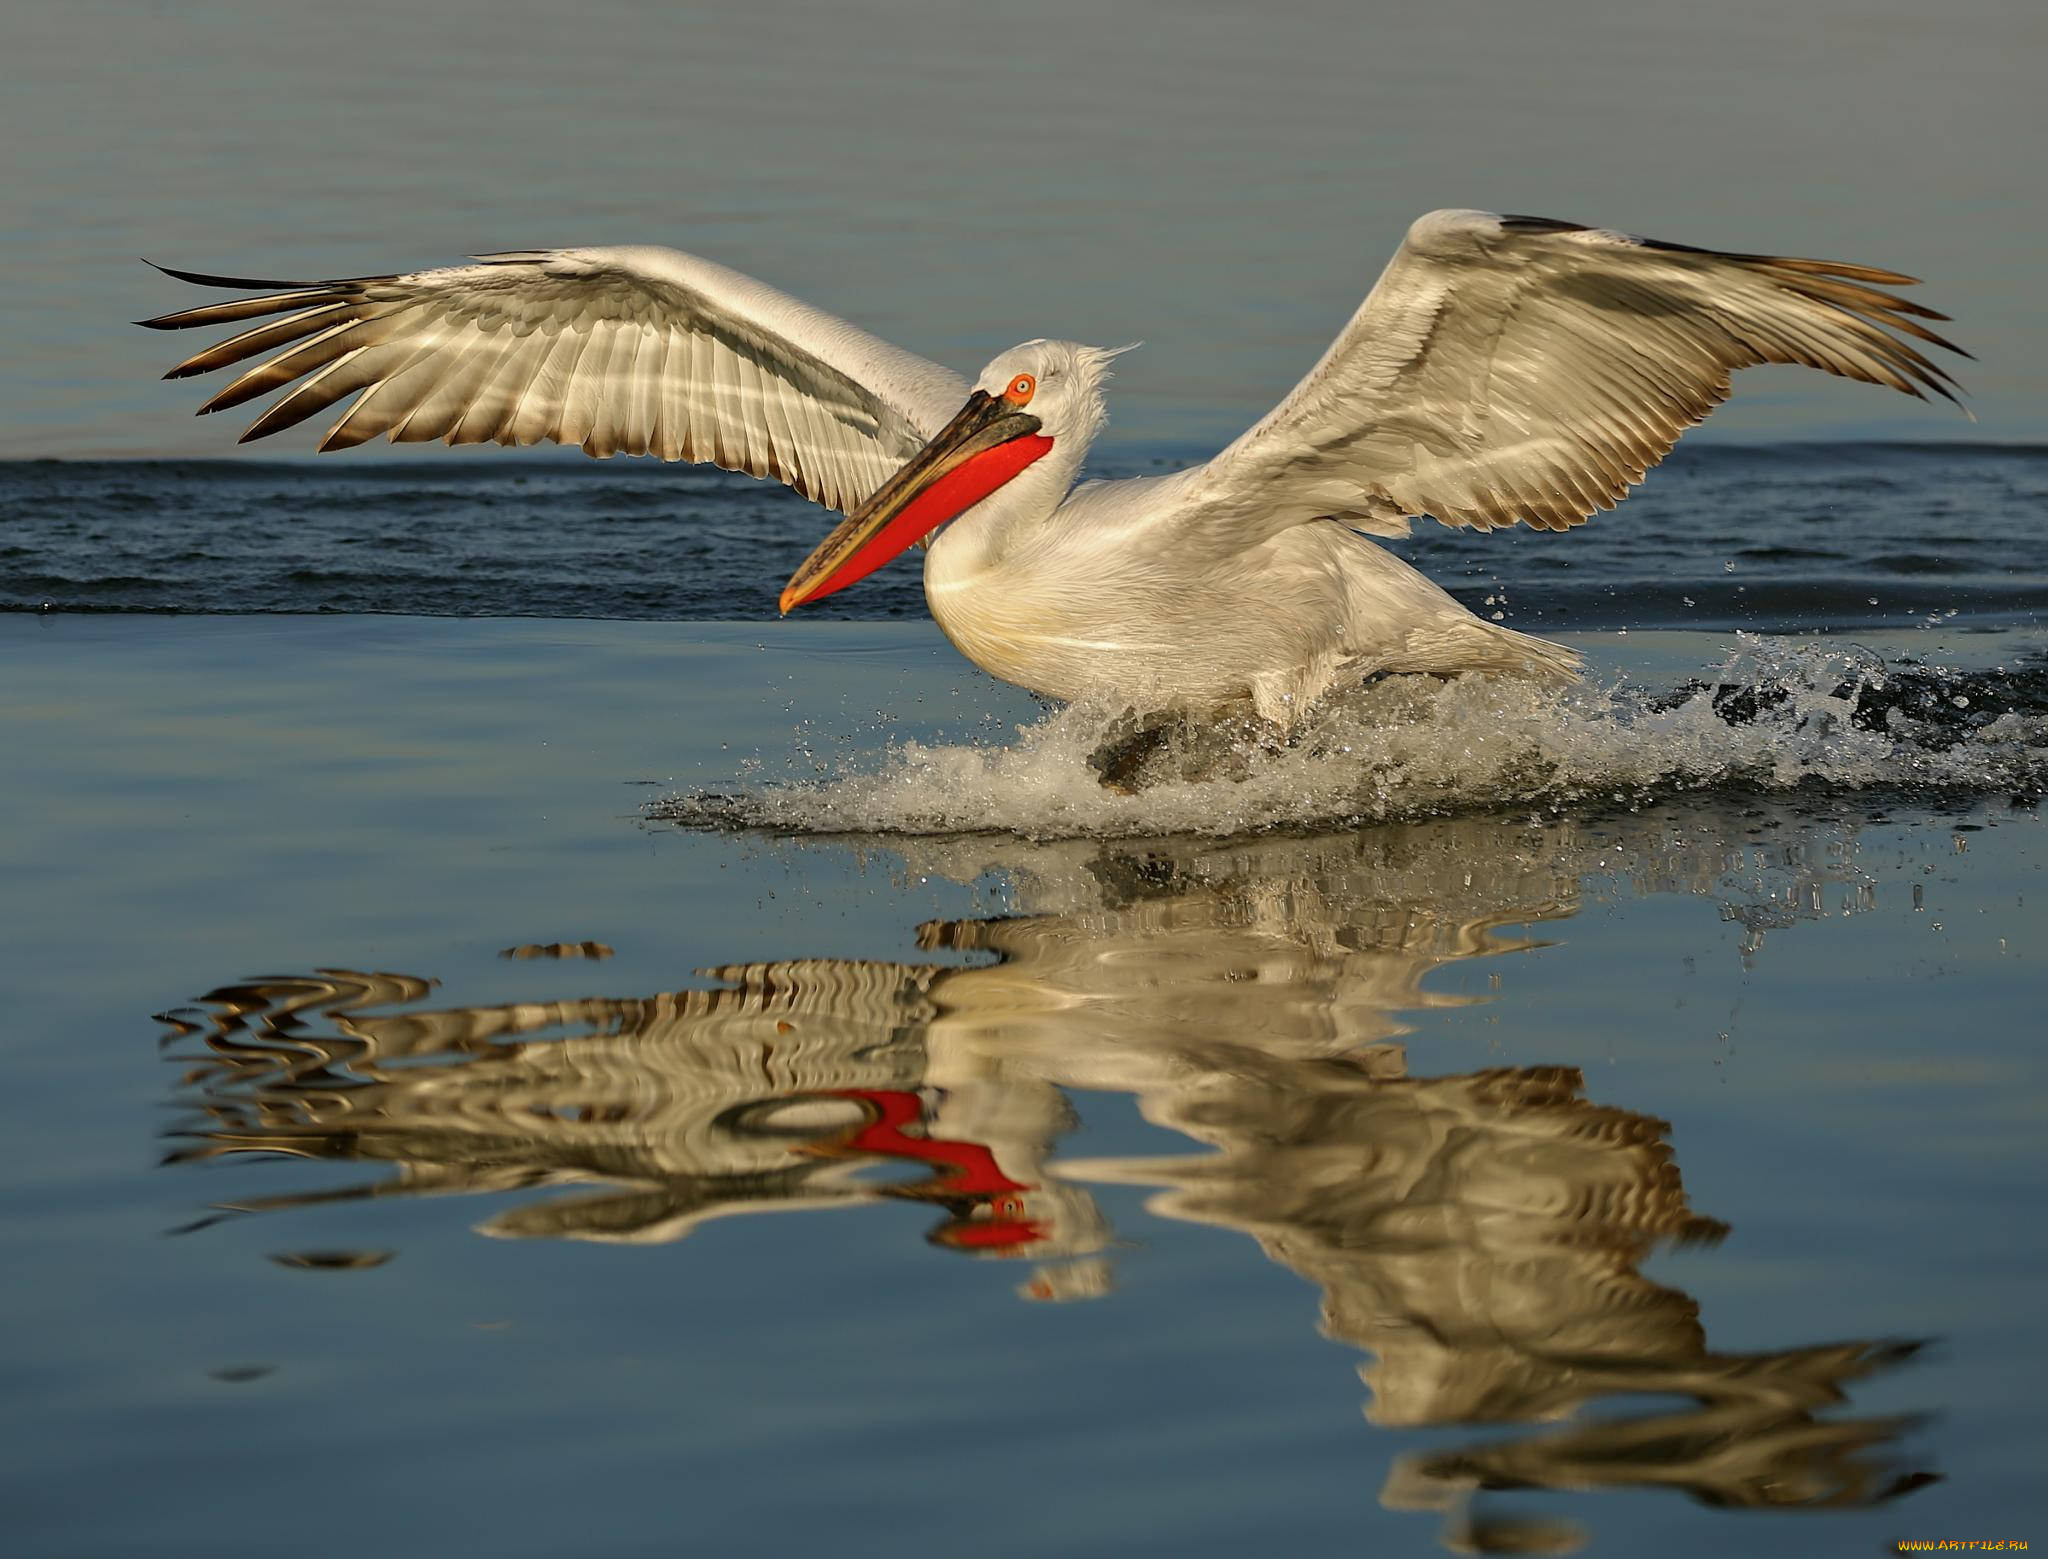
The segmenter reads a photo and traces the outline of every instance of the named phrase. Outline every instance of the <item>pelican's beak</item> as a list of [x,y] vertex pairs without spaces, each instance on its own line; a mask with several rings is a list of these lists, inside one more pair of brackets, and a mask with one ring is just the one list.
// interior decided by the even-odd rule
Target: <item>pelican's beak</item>
[[782,612],[837,591],[872,573],[920,539],[990,494],[1047,451],[1053,441],[1039,435],[1040,421],[1008,400],[976,390],[958,415],[916,456],[844,519],[794,573],[779,599]]

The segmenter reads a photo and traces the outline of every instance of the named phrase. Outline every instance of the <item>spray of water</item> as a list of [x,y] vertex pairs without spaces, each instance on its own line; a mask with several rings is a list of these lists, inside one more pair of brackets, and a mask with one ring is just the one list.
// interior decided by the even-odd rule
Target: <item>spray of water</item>
[[1072,705],[1022,729],[1010,743],[946,745],[902,739],[883,748],[871,766],[811,782],[750,785],[734,793],[673,795],[653,807],[653,815],[692,826],[762,829],[791,834],[1006,834],[1033,839],[1189,834],[1219,837],[1521,807],[1552,813],[1584,805],[1634,804],[1677,792],[1712,789],[1873,791],[1959,797],[2003,791],[2030,797],[2048,787],[2048,665],[1963,673],[1886,660],[1842,642],[1738,635],[1734,651],[1702,679],[1659,692],[1619,683],[1554,691],[1496,679],[1389,678],[1327,702],[1284,748],[1262,745],[1257,732],[1226,727],[1176,734],[1146,762],[1133,794],[1106,787],[1100,778],[1102,748],[1128,725],[1128,711]]

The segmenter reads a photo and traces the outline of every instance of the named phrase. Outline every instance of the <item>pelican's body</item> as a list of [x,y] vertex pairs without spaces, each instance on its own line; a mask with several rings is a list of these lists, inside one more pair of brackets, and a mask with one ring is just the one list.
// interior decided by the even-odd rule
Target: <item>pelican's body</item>
[[170,377],[260,359],[203,408],[217,411],[298,382],[244,436],[258,438],[354,395],[322,449],[371,439],[577,443],[594,455],[648,453],[774,476],[847,518],[799,569],[781,596],[784,610],[851,584],[922,539],[928,605],[948,639],[985,671],[1043,695],[1205,715],[1247,708],[1285,728],[1332,686],[1378,672],[1497,672],[1569,679],[1572,653],[1481,619],[1365,535],[1405,535],[1411,515],[1486,529],[1520,522],[1561,531],[1612,505],[1728,392],[1731,371],[1760,361],[1802,364],[1912,393],[1950,394],[1948,377],[1903,336],[1950,346],[1918,322],[1943,317],[1873,286],[1912,279],[1862,266],[1696,250],[1541,219],[1448,210],[1421,219],[1347,328],[1283,403],[1209,463],[1165,477],[1082,483],[1084,460],[1104,421],[1109,352],[1071,342],[1030,341],[992,360],[974,384],[735,272],[669,249],[523,251],[444,270],[316,284],[189,280],[284,291],[181,311],[146,323],[165,329],[284,315],[193,356]]
[[994,675],[1055,699],[1104,698],[1142,711],[1175,710],[1205,714],[1246,706],[1285,727],[1335,683],[1385,671],[1527,670],[1568,676],[1576,662],[1570,652],[1481,620],[1411,566],[1333,520],[1292,526],[1220,558],[1196,559],[1173,548],[1170,532],[1197,472],[1081,485],[1045,513],[994,497],[934,538],[924,561],[925,594],[937,624],[964,655]]

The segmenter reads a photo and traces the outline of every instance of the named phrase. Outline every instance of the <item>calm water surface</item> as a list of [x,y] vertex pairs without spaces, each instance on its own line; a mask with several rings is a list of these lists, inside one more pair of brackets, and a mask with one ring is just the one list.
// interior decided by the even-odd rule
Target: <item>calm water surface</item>
[[[9,1546],[36,1555],[324,1552],[579,1554],[963,1551],[1009,1554],[1493,1551],[1867,1553],[1900,1536],[2030,1536],[2039,1510],[2044,838],[2033,803],[2048,772],[2040,545],[2023,532],[2038,456],[1934,455],[2016,539],[1999,558],[1865,588],[1949,490],[1909,462],[1882,525],[1816,524],[1843,561],[1754,563],[1818,615],[1902,588],[1921,614],[1793,641],[1627,625],[1628,555],[1594,545],[1551,603],[1580,611],[1596,673],[1574,703],[1364,702],[1269,774],[1168,786],[1112,815],[1075,749],[1088,733],[965,667],[925,622],[742,623],[65,611],[1,615],[7,1043],[4,1332]],[[249,484],[317,513],[306,474],[34,468],[49,514],[112,529],[114,484],[184,511],[196,551],[262,516]],[[308,545],[393,526],[425,500],[349,473]],[[1740,622],[1718,521],[1660,578]],[[139,503],[130,539],[189,605],[207,570],[166,557],[162,515]],[[523,501],[494,476],[447,510]],[[713,814],[767,824],[735,833],[664,822]],[[1251,807],[1266,833],[1214,837]],[[38,539],[31,568],[75,567]]]

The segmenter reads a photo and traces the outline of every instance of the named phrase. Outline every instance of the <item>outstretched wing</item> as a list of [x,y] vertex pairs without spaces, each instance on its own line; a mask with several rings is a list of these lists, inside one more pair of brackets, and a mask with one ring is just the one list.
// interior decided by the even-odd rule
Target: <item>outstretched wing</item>
[[1870,285],[1912,285],[1913,277],[1837,262],[1714,252],[1538,218],[1443,210],[1418,219],[1363,305],[1317,365],[1280,405],[1205,467],[1189,474],[1184,517],[1191,525],[1232,525],[1263,533],[1325,516],[1380,535],[1405,535],[1412,515],[1485,530],[1517,523],[1562,531],[1619,502],[1684,433],[1728,396],[1733,371],[1761,363],[1795,363],[1923,397],[1928,390],[1954,401],[1953,381],[1906,337],[1961,352],[1917,321],[1947,317]]
[[600,459],[623,450],[775,477],[825,507],[850,510],[920,449],[965,401],[969,386],[955,374],[740,274],[687,254],[655,246],[510,252],[458,267],[316,283],[253,281],[168,270],[167,274],[199,284],[261,290],[263,295],[189,309],[141,322],[154,329],[268,320],[181,362],[165,376],[178,379],[258,359],[200,409],[214,413],[297,384],[258,417],[242,441],[278,432],[354,396],[319,445],[327,451],[370,440],[574,444]]

